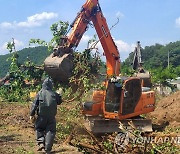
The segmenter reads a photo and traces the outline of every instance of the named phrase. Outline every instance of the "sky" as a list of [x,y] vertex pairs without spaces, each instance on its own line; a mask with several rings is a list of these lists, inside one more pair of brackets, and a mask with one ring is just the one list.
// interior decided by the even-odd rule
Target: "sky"
[[[170,42],[180,40],[180,0],[99,0],[101,8],[109,26],[110,27],[116,23],[118,18],[120,19],[118,24],[111,30],[111,34],[119,50],[122,61],[128,57],[129,53],[133,51],[137,41],[141,42],[142,47],[153,45],[156,43],[159,43],[164,45]],[[72,22],[80,10],[81,6],[87,1],[85,0],[0,0],[0,55],[7,54],[6,44],[14,38],[15,40],[16,49],[19,50],[29,46],[29,40],[32,38],[39,38],[46,41],[50,41],[52,37],[50,26],[54,23],[60,20]],[[87,46],[87,41],[93,37],[96,32],[93,28],[89,28],[89,29],[84,35],[77,49],[79,51],[83,49]],[[103,53],[102,47],[98,43],[98,47],[101,53]]]

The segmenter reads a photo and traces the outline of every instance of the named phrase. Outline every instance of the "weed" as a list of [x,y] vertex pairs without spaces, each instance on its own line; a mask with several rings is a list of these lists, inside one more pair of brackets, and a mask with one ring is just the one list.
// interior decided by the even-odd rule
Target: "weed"
[[111,142],[107,141],[106,141],[102,143],[104,144],[103,145],[107,148],[105,149],[112,150],[113,148],[113,144]]
[[30,141],[32,142],[28,142],[30,143],[28,144],[31,148],[35,146],[34,142]]

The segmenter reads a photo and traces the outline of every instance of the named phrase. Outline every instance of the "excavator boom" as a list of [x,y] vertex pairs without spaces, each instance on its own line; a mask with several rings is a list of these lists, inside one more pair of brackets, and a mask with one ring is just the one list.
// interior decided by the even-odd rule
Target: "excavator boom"
[[114,76],[112,75],[118,76],[120,72],[120,56],[117,47],[114,42],[112,38],[111,34],[106,21],[105,17],[104,17],[100,7],[99,4],[95,7],[95,12],[93,18],[92,16],[92,21],[94,25],[99,38],[101,43],[104,50],[105,55],[106,59],[107,72],[107,76],[109,77]]
[[54,79],[58,81],[67,81],[71,74],[73,67],[72,59],[73,49],[77,47],[83,35],[86,31],[89,23],[92,21],[98,35],[100,41],[104,50],[105,56],[106,56],[107,76],[110,77],[114,75],[117,76],[119,75],[120,67],[120,56],[117,48],[113,40],[109,29],[105,18],[103,14],[99,5],[98,0],[87,0],[87,2],[82,6],[81,10],[77,15],[75,19],[71,25],[72,30],[69,36],[65,36],[58,47],[56,48],[54,53],[49,56],[45,61],[45,69],[48,74]]

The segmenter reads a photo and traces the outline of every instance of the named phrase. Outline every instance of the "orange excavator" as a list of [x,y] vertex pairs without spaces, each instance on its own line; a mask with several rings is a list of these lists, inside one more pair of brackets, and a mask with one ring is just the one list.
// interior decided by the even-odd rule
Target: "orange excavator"
[[103,48],[106,59],[107,73],[107,77],[105,83],[106,90],[95,90],[93,93],[92,100],[84,103],[82,108],[82,112],[86,117],[92,132],[97,133],[104,133],[115,132],[120,131],[119,124],[123,124],[125,127],[129,127],[129,122],[132,122],[134,126],[143,131],[152,131],[151,120],[144,119],[139,117],[141,114],[145,114],[153,111],[155,107],[155,95],[154,91],[143,91],[140,78],[136,77],[123,77],[119,76],[120,72],[120,56],[116,45],[113,40],[105,18],[103,14],[98,0],[87,0],[78,14],[74,21],[71,25],[72,30],[69,35],[62,38],[59,44],[58,48],[56,48],[53,54],[48,57],[45,61],[45,69],[47,73],[55,79],[65,82],[71,75],[72,68],[73,66],[72,62],[73,56],[73,49],[77,47],[83,35],[87,29],[88,24],[92,22],[96,30],[98,36]]

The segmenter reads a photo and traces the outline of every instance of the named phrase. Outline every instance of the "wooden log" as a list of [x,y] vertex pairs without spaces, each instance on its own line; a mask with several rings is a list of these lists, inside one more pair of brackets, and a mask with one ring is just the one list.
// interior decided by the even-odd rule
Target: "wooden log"
[[94,151],[99,153],[103,153],[103,151],[101,151],[95,148],[94,146],[83,143],[79,143],[79,147],[80,146],[84,148],[87,148]]

